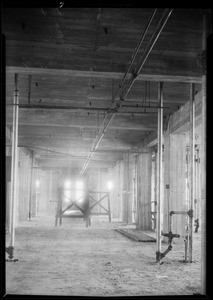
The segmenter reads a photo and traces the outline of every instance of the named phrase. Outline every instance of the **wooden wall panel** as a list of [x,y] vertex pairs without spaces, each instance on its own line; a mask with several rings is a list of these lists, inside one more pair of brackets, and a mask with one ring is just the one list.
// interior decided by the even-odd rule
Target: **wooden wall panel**
[[151,153],[146,153],[148,154],[143,154],[139,156],[138,161],[138,194],[137,192],[138,198],[138,223],[137,227],[140,229],[147,230],[151,230]]
[[132,193],[132,178],[131,165],[131,161],[129,153],[128,153],[124,155],[124,159],[123,178],[123,222],[130,224],[132,223],[132,204],[133,200]]
[[[180,211],[186,211],[186,134],[171,134],[170,137],[170,189],[169,206],[169,210]],[[172,232],[180,234],[182,236],[186,235],[185,229],[186,221],[186,215],[174,215],[172,218]]]
[[[169,231],[169,222],[170,202],[170,158],[170,135],[168,131],[164,134],[164,178],[164,196],[165,194],[164,200],[164,204],[163,215],[164,213],[163,220],[163,232],[168,233]],[[164,238],[165,242],[167,239],[168,238]]]
[[30,159],[27,151],[22,148],[19,152],[19,158],[18,179],[18,189],[19,193],[18,200],[18,220],[22,221],[23,220],[27,220],[29,217],[29,202],[30,188],[29,183],[30,185],[30,180],[29,180],[31,173],[30,175],[31,170]]

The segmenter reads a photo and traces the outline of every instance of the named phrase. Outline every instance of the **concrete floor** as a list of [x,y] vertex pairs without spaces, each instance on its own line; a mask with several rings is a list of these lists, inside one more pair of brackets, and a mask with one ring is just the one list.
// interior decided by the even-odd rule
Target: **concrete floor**
[[[92,220],[92,227],[86,228],[82,219],[64,219],[61,227],[54,227],[54,216],[45,216],[26,222],[20,222],[16,230],[16,238],[15,257],[20,260],[16,262],[6,262],[6,294],[38,295],[103,296],[134,296],[157,295],[190,295],[200,292],[200,234],[195,234],[194,251],[194,262],[190,264],[180,262],[184,257],[184,244],[174,244],[172,251],[163,259],[164,263],[160,265],[155,263],[156,243],[143,243],[134,241],[113,230],[115,226],[122,225],[117,223],[100,222],[97,218]],[[162,250],[166,249],[167,245],[163,243]]]

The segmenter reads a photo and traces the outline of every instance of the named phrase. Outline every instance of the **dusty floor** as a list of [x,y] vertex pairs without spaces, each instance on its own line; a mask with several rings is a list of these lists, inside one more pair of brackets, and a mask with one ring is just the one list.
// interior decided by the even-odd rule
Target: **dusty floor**
[[[142,243],[129,239],[112,229],[119,223],[98,222],[97,220],[92,220],[92,227],[86,228],[82,220],[64,219],[61,227],[54,227],[54,217],[49,216],[26,222],[21,222],[16,230],[16,238],[15,257],[20,260],[16,262],[6,262],[6,294],[41,295],[65,295],[96,296],[132,296],[155,295],[191,295],[195,293],[200,293],[200,234],[195,234],[194,262],[190,264],[180,262],[184,257],[184,245],[175,244],[172,251],[163,259],[164,263],[160,265],[155,262],[156,243]],[[166,247],[166,243],[162,245],[162,252]]]

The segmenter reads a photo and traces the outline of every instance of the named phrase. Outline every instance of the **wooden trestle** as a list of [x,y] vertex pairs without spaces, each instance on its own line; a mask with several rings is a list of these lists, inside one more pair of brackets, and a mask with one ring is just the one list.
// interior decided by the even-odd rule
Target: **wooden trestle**
[[[59,220],[59,224],[62,225],[62,218],[84,218],[86,222],[86,227],[90,226],[91,224],[91,215],[108,215],[109,221],[110,222],[111,222],[111,218],[110,201],[109,192],[95,191],[89,191],[89,200],[88,207],[84,206],[84,199],[81,198],[84,196],[82,196],[76,200],[71,199],[71,197],[69,197],[65,196],[69,199],[69,204],[66,208],[62,209],[63,205],[63,192],[62,188],[59,188],[58,192],[58,196],[57,207],[55,218],[55,226],[57,226],[58,222],[58,218]],[[92,211],[97,205],[102,208],[105,212],[98,212]],[[104,206],[101,202],[105,199],[107,199],[108,208],[104,207]],[[78,210],[77,214],[69,210],[74,207]],[[100,199],[98,201],[95,197],[96,194]]]

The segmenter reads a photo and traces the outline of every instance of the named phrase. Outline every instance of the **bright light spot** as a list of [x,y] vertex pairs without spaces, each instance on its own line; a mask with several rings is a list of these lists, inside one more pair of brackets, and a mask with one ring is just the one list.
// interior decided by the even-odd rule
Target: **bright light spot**
[[108,190],[112,190],[113,186],[113,185],[112,181],[109,181],[107,185],[108,189]]
[[36,180],[36,186],[38,189],[39,185],[39,180]]
[[83,196],[83,182],[81,181],[76,181],[76,201],[81,202],[82,202],[83,198],[82,200]]
[[64,188],[69,189],[71,186],[71,181],[65,181],[64,184]]
[[83,182],[81,181],[76,181],[76,189],[83,189]]

